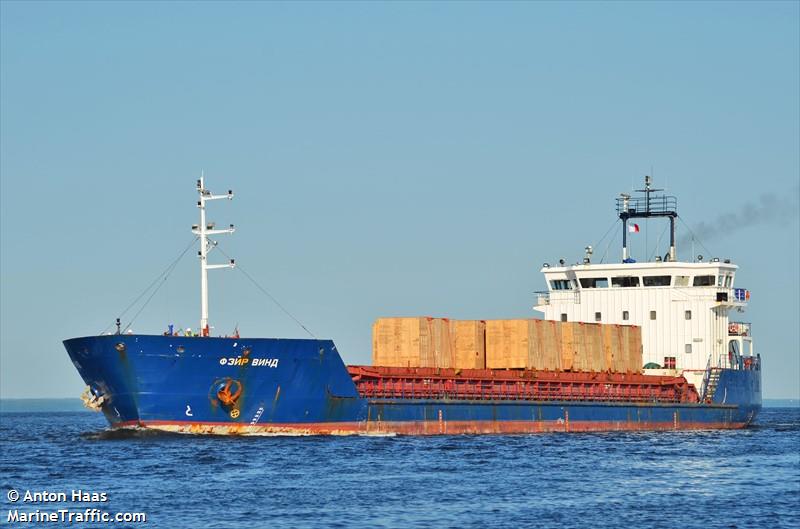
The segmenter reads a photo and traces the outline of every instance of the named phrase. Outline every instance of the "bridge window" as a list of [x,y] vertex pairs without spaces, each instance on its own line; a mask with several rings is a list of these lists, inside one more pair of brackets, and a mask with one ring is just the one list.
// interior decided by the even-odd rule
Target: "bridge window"
[[704,276],[695,276],[693,280],[693,286],[697,287],[710,286],[715,286],[715,277],[712,275],[706,275]]
[[612,277],[612,286],[619,287],[639,287],[639,277],[621,276],[618,277]]
[[679,276],[675,276],[675,286],[684,287],[688,286],[689,282],[689,276],[685,276],[677,275]]
[[656,320],[656,311],[650,311],[650,320]]
[[676,358],[674,357],[664,357],[664,368],[667,369],[676,369]]
[[580,278],[580,283],[583,288],[608,288],[608,278]]
[[690,354],[692,353],[692,344],[685,344],[685,353]]
[[645,287],[656,286],[670,286],[671,276],[667,275],[663,276],[643,276],[643,284]]
[[597,322],[601,322],[602,320],[602,316],[601,312],[595,312],[595,321]]
[[725,278],[725,286],[726,288],[730,288],[732,286],[732,282],[733,276],[729,275],[726,275]]
[[692,318],[692,311],[690,310],[686,310],[685,313],[685,320],[691,320]]
[[622,319],[626,321],[629,320],[629,311],[623,311],[622,314]]
[[550,282],[552,290],[572,290],[572,285],[570,281],[566,279],[559,279],[557,280],[551,280]]
[[565,313],[561,313],[561,320],[562,322],[566,322],[568,321],[567,314]]
[[717,286],[719,287],[723,287],[724,283],[724,275],[719,275],[718,278]]

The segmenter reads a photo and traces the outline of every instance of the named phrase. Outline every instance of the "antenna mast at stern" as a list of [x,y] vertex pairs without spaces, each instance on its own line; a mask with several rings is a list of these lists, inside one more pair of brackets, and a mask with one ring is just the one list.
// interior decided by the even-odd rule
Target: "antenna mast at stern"
[[206,222],[206,201],[224,199],[233,200],[233,192],[229,189],[227,194],[215,195],[205,188],[204,176],[201,172],[201,177],[197,181],[197,188],[199,195],[197,206],[200,211],[200,224],[192,226],[192,233],[198,235],[200,244],[199,255],[201,271],[201,312],[200,327],[202,336],[208,336],[210,332],[208,317],[208,281],[207,272],[212,269],[231,268],[235,267],[235,262],[232,258],[228,264],[208,264],[207,255],[217,246],[217,242],[208,238],[209,235],[228,234],[235,232],[233,223],[224,229],[215,229],[215,224]]
[[[623,192],[617,200],[617,214],[622,221],[623,241],[623,251],[622,256],[623,262],[633,262],[629,256],[627,240],[628,226],[628,219],[658,217],[668,217],[670,224],[670,238],[669,253],[664,257],[666,261],[674,262],[677,258],[675,238],[675,220],[677,216],[677,200],[675,196],[660,195],[652,196],[650,195],[664,190],[651,188],[652,180],[651,176],[645,176],[645,189],[635,190],[645,196],[633,196]],[[634,225],[636,232],[639,226]]]

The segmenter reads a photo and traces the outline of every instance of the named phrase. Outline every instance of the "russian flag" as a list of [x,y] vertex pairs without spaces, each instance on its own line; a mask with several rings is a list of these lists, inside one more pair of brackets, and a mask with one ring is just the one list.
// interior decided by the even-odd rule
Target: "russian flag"
[[640,231],[639,225],[637,224],[633,224],[629,225],[629,232],[634,233],[639,233]]

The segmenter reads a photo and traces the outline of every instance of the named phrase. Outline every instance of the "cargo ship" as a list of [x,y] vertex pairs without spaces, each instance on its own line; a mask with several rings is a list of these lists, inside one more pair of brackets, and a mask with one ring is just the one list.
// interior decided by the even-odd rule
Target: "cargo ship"
[[[538,292],[534,308],[544,317],[509,320],[454,321],[443,318],[380,318],[373,327],[373,366],[346,365],[332,340],[323,339],[291,339],[209,335],[208,270],[236,266],[235,262],[209,264],[209,253],[217,246],[210,236],[233,232],[234,226],[220,230],[206,220],[208,201],[233,198],[233,192],[217,195],[206,189],[204,177],[197,182],[200,223],[192,228],[199,242],[201,315],[198,333],[135,334],[117,323],[116,332],[64,340],[67,352],[87,386],[83,396],[86,406],[102,412],[112,428],[151,429],[178,433],[232,435],[341,435],[504,434],[508,433],[743,428],[753,423],[761,407],[761,358],[755,353],[749,323],[730,321],[729,314],[742,312],[750,299],[750,291],[733,286],[738,266],[727,259],[695,257],[689,262],[678,261],[675,243],[676,199],[654,188],[648,176],[644,188],[615,199],[622,230],[622,254],[619,263],[593,263],[593,249],[587,246],[581,262],[542,265],[547,291]],[[649,262],[638,262],[629,255],[628,234],[639,230],[637,219],[668,219],[670,231],[669,251]]]

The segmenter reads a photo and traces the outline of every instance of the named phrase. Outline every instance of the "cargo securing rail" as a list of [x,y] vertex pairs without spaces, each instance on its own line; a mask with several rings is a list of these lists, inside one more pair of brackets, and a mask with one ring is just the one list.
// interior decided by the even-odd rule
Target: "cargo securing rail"
[[699,399],[698,391],[681,376],[657,376],[636,374],[540,371],[526,370],[467,370],[436,368],[415,368],[360,366],[348,366],[348,370],[361,397],[376,399],[435,399],[470,400],[570,401],[660,403],[698,403]]

